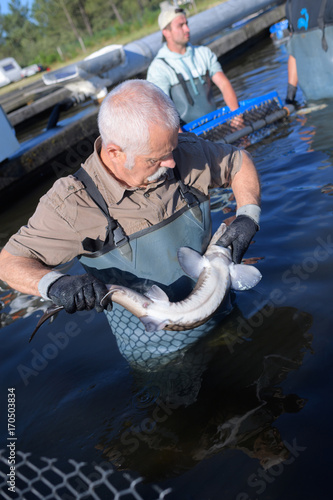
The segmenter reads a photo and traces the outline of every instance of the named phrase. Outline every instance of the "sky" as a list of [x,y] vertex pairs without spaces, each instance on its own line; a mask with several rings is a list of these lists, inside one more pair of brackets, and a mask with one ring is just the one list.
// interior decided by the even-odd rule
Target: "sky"
[[[11,2],[8,0],[0,0],[1,10],[1,14],[6,14],[9,12],[8,5]],[[31,6],[33,2],[33,0],[20,0],[21,5],[24,6]]]

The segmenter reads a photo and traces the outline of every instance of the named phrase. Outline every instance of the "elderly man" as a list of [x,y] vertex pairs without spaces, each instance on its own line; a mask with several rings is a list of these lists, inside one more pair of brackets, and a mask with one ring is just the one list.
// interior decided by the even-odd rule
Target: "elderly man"
[[229,80],[224,73],[215,55],[207,46],[193,46],[189,43],[190,31],[184,10],[177,8],[164,2],[158,20],[165,42],[149,67],[147,75],[147,80],[157,85],[168,95],[172,98],[179,113],[182,123],[188,123],[216,109],[211,86],[211,79],[220,90],[227,106],[233,111],[239,107],[236,94]]
[[[131,80],[121,84],[110,92],[101,105],[98,121],[101,137],[96,140],[94,153],[88,158],[81,169],[73,175],[57,180],[52,188],[42,197],[36,210],[29,222],[10,238],[0,255],[0,278],[19,291],[44,297],[63,307],[70,313],[86,309],[104,310],[101,300],[107,292],[105,283],[115,283],[128,286],[142,292],[155,283],[162,287],[172,299],[189,292],[189,283],[177,261],[177,249],[183,245],[190,246],[201,253],[205,251],[211,236],[211,226],[209,206],[209,188],[231,186],[237,202],[237,216],[219,242],[224,246],[232,245],[234,261],[239,263],[258,227],[260,187],[256,170],[248,154],[229,145],[215,144],[201,139],[192,134],[178,134],[179,116],[171,100],[158,87],[144,80]],[[78,256],[87,273],[80,275],[64,275],[53,268]],[[117,310],[116,306],[107,316],[111,325]],[[127,337],[117,342],[128,346]]]

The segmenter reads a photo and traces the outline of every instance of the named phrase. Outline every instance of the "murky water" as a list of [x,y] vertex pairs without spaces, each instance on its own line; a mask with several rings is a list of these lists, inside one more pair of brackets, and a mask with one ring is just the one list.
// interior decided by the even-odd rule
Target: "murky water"
[[[304,115],[294,115],[280,123],[270,135],[250,148],[261,177],[263,194],[261,228],[245,257],[255,260],[264,278],[255,290],[235,296],[234,309],[223,321],[217,331],[197,343],[185,356],[181,365],[172,366],[156,375],[134,372],[119,353],[114,337],[109,331],[104,315],[88,312],[69,316],[62,312],[52,324],[43,327],[30,345],[28,340],[43,306],[40,300],[22,303],[10,289],[2,292],[3,309],[1,313],[1,446],[7,459],[7,388],[16,388],[16,451],[31,453],[30,461],[45,468],[39,457],[56,458],[58,468],[68,471],[68,459],[87,463],[84,476],[72,480],[73,491],[60,498],[79,498],[88,488],[82,477],[94,480],[94,466],[112,467],[130,475],[114,473],[111,480],[118,491],[128,488],[128,478],[142,476],[145,480],[137,490],[145,500],[160,498],[180,500],[262,500],[329,499],[331,486],[332,346],[332,203],[333,197],[331,121],[333,117],[333,102],[323,102],[327,108]],[[286,51],[267,40],[226,68],[240,99],[258,96],[275,89],[284,100],[286,88]],[[47,186],[43,186],[1,215],[1,243],[22,224]],[[223,210],[229,212],[221,193],[213,192],[213,225],[218,226]],[[33,488],[24,498],[47,498],[45,483],[39,497]],[[114,498],[111,494],[100,491],[101,498]],[[1,464],[4,475],[8,473],[8,465]],[[72,272],[81,272],[77,263]],[[24,482],[17,478],[17,488]]]

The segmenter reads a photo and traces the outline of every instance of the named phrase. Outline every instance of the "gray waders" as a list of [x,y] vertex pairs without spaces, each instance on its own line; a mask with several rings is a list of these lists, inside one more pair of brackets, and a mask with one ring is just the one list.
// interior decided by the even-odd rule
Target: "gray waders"
[[179,83],[178,83],[171,87],[170,92],[170,96],[174,103],[182,122],[188,123],[199,118],[204,115],[216,110],[216,106],[213,95],[210,78],[208,72],[202,77],[194,78],[193,81],[186,81],[181,73],[177,73],[165,59],[159,58],[175,72]]
[[[80,256],[80,261],[86,271],[105,283],[122,285],[143,293],[155,284],[162,288],[168,295],[171,301],[183,300],[193,289],[195,282],[185,275],[178,262],[177,251],[180,246],[188,246],[203,254],[211,238],[211,223],[209,198],[193,188],[189,189],[178,179],[179,189],[187,202],[187,206],[176,213],[168,219],[152,227],[129,236],[125,235],[119,224],[109,215],[106,204],[92,180],[84,169],[80,169],[75,175],[85,186],[89,194],[106,216],[109,230],[105,242],[87,239],[82,243],[86,249],[93,252],[89,255]],[[200,327],[182,332],[160,331],[150,333],[146,332],[140,320],[118,304],[113,304],[113,312],[105,312],[112,331],[116,338],[120,352],[132,366],[147,370],[156,369],[166,364],[211,329],[218,321],[218,316],[214,317]]]

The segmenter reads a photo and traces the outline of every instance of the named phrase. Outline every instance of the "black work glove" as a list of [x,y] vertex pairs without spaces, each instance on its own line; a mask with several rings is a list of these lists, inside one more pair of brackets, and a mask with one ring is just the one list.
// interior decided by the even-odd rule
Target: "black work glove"
[[254,220],[246,215],[239,215],[228,227],[222,237],[218,240],[216,244],[225,247],[231,245],[232,249],[232,259],[234,263],[239,264],[249,245],[254,235],[259,229],[259,227]]
[[88,274],[81,275],[74,275],[76,276],[65,275],[56,280],[49,288],[47,293],[49,297],[56,305],[63,306],[67,313],[72,313],[83,310],[92,310],[95,306],[96,312],[102,312],[107,305],[110,311],[110,301],[102,306],[101,301],[108,292],[106,285],[93,276]]
[[296,100],[295,99],[297,88],[298,87],[291,85],[293,84],[288,83],[287,89],[287,93],[285,102],[286,104],[290,104],[295,106],[298,104]]

